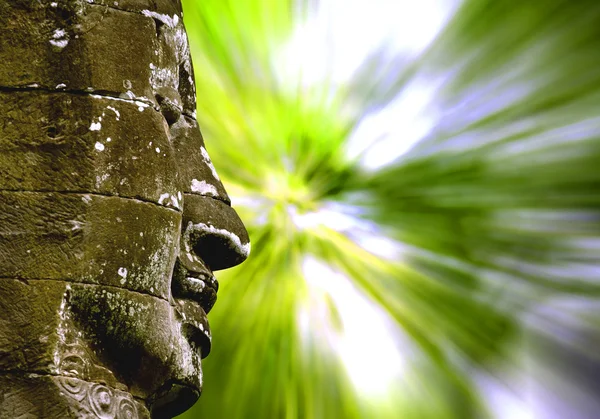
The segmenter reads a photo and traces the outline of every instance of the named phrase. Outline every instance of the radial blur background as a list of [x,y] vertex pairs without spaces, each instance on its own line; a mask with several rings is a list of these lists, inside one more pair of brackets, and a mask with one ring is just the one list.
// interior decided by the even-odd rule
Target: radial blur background
[[595,0],[184,0],[184,15],[194,59],[198,98],[198,118],[210,153],[237,210],[248,227],[252,243],[252,256],[242,266],[219,274],[219,301],[209,316],[214,336],[212,353],[204,362],[204,392],[198,404],[181,418],[239,419],[353,418],[409,418],[595,419],[600,411],[600,4]]

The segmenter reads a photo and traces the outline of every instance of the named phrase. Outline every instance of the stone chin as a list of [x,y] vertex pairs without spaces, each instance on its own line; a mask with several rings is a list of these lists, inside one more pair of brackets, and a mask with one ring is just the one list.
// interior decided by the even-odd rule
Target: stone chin
[[165,386],[159,390],[156,395],[156,399],[152,401],[150,406],[153,418],[161,419],[162,418],[169,419],[181,414],[193,406],[200,397],[201,391],[196,387],[172,381],[165,384]]
[[[103,381],[117,388],[124,385],[134,398],[145,402],[154,417],[170,418],[186,410],[196,402],[202,392],[202,376],[201,359],[210,353],[210,331],[204,310],[197,302],[182,299],[169,301],[123,289],[110,289],[80,284],[72,284],[66,294],[68,300],[63,317],[67,320],[59,329],[80,331],[66,333],[61,339],[65,341],[57,351],[61,360],[57,361],[60,375],[74,373],[88,382]],[[82,361],[73,362],[73,347],[80,347]],[[86,338],[84,342],[79,336]]]
[[202,387],[202,380],[201,355],[191,344],[183,344],[177,348],[174,354],[177,359],[171,367],[171,377],[150,396],[147,400],[147,404],[154,418],[172,418],[184,412],[194,405],[201,395]]
[[169,418],[179,415],[191,407],[199,399],[202,389],[202,372],[201,359],[207,356],[210,351],[211,343],[211,336],[205,312],[199,304],[191,301],[177,300],[174,307],[175,321],[173,325],[174,338],[172,357],[168,366],[171,377],[148,398],[148,403],[155,418]]

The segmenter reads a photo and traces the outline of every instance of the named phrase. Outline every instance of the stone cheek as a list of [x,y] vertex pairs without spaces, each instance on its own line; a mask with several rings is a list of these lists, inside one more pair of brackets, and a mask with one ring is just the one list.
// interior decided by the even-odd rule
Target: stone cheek
[[[79,284],[73,284],[69,303],[74,323],[87,339],[99,360],[115,374],[119,380],[127,385],[129,392],[136,397],[147,400],[154,395],[157,390],[174,381],[199,390],[202,385],[201,365],[202,347],[197,347],[183,331],[189,322],[206,321],[206,315],[197,304],[193,305],[200,310],[194,319],[183,318],[180,310],[174,309],[168,301],[118,288]],[[98,381],[97,377],[89,376],[87,381]],[[211,348],[207,341],[206,352]],[[189,325],[195,328],[198,324]]]
[[2,316],[0,323],[0,371],[40,371],[53,369],[54,362],[54,349],[59,341],[57,332],[60,321],[58,310],[61,305],[67,284],[53,281],[40,281],[31,286],[25,281],[2,279],[0,283],[0,309]]
[[171,278],[180,238],[181,213],[155,204],[132,199],[80,193],[53,193],[0,191],[0,252],[11,257],[2,258],[0,265],[0,277],[28,280],[47,279],[108,285],[132,290],[166,299],[170,298]]
[[[210,350],[210,341],[202,342],[203,347],[197,347],[186,333],[187,317],[205,319],[205,314],[197,304],[186,302],[190,307],[173,308],[169,302],[158,298],[114,287],[40,280],[26,282],[5,279],[0,282],[0,294],[9,297],[0,300],[4,321],[0,323],[0,384],[3,380],[15,386],[21,378],[24,386],[35,387],[36,380],[52,379],[72,406],[81,409],[97,409],[115,414],[118,407],[139,410],[128,393],[139,399],[149,400],[156,395],[156,391],[176,382],[190,389],[200,389],[202,385],[201,357]],[[6,385],[0,387],[0,409],[7,409],[10,394],[15,392],[14,388],[3,394]],[[38,400],[30,393],[29,404],[42,406],[44,401]],[[193,329],[204,328],[199,324],[191,323]],[[54,416],[39,415],[42,417],[69,417],[60,415]],[[99,390],[105,395],[93,396]],[[23,371],[36,371],[24,375]]]

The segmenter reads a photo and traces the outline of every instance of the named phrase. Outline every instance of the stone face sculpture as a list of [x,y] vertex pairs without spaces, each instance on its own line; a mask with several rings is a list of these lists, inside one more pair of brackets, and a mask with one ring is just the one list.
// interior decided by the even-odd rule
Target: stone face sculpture
[[192,68],[179,0],[0,0],[0,418],[169,418],[189,408],[198,399],[202,385],[201,360],[211,349],[211,333],[205,316],[215,302],[218,287],[212,271],[237,265],[249,255],[249,238],[233,208],[206,151],[195,116],[195,92]]

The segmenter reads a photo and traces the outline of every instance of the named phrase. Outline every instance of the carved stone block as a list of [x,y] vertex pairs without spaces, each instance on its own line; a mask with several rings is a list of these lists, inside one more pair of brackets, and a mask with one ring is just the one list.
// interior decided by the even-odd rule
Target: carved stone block
[[242,263],[251,248],[247,232],[233,208],[208,155],[195,118],[195,96],[192,65],[179,0],[17,0],[0,2],[0,313],[0,418],[170,418],[184,411],[197,400],[202,389],[201,359],[211,351],[211,333],[206,316],[216,302],[218,283],[212,272]]
[[179,245],[181,216],[179,212],[141,201],[100,195],[27,192],[0,192],[0,248],[6,254],[11,254],[0,265],[0,277],[28,279],[45,279],[102,284],[129,289],[167,299],[170,295],[171,275],[176,257],[175,251]]
[[145,104],[113,99],[101,96],[30,91],[20,92],[0,93],[0,114],[4,115],[5,123],[0,125],[0,181],[5,189],[19,190],[87,192],[137,198],[181,209],[181,192],[178,176],[178,163],[169,139],[168,127],[161,114]]

